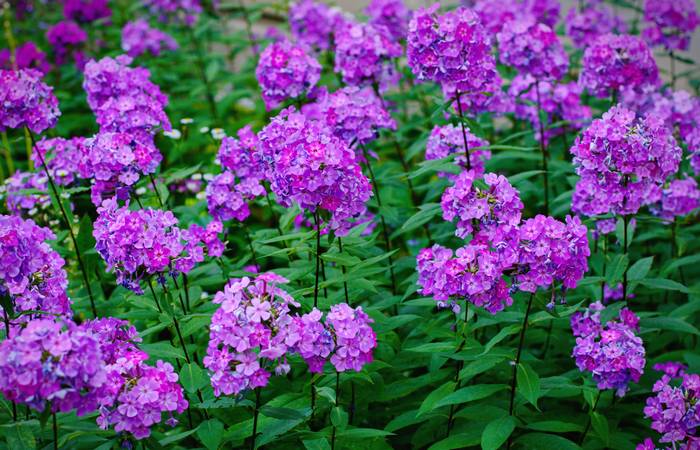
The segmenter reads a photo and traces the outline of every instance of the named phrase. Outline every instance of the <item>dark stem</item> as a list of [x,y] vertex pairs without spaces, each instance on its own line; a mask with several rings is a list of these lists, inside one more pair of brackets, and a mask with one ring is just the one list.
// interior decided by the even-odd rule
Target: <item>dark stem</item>
[[216,105],[211,84],[206,75],[205,68],[205,63],[203,53],[200,44],[195,35],[193,28],[188,27],[189,35],[194,47],[197,60],[197,66],[200,77],[205,87],[205,92],[211,115],[214,120],[218,122],[218,114],[216,109]]
[[[467,338],[466,335],[466,331],[468,316],[469,304],[466,300],[465,305],[464,321],[462,333],[462,339],[455,353],[459,353],[462,349],[466,343]],[[457,409],[455,404],[451,404],[450,407],[447,424],[447,428],[446,437],[449,437],[452,428],[454,424],[454,415]],[[463,368],[464,364],[464,360],[459,360],[456,369],[454,380],[456,384],[454,391],[459,390],[461,382],[460,379],[460,373]]]
[[314,213],[314,217],[316,228],[316,244],[315,267],[315,274],[314,297],[314,307],[317,307],[318,303],[319,282],[320,264],[320,223],[318,209]]
[[670,60],[671,82],[671,86],[672,90],[675,90],[676,80],[675,56],[673,51],[670,51],[669,54]]
[[583,431],[579,440],[579,445],[582,445],[588,432],[590,429],[592,422],[591,417],[592,415],[595,411],[599,402],[602,393],[603,392],[599,390],[593,405],[590,411],[587,423]]
[[255,402],[253,424],[253,428],[251,438],[250,450],[254,450],[256,448],[255,444],[256,440],[258,421],[260,405],[260,388],[254,388],[255,396]]
[[162,314],[163,311],[159,303],[157,296],[153,287],[151,279],[149,277],[148,281],[148,285],[152,294],[155,303],[157,307],[158,312]]
[[242,12],[244,20],[246,26],[246,30],[250,44],[252,50],[257,60],[258,56],[258,50],[257,46],[252,30],[252,26],[248,12],[242,0],[239,0],[239,2]]
[[182,275],[183,283],[183,287],[185,295],[185,300],[188,312],[189,311],[191,310],[191,305],[189,293],[189,286],[188,279],[187,275],[183,272]]
[[461,100],[461,94],[458,90],[456,93],[456,98],[460,120],[461,129],[463,137],[464,148],[466,160],[466,166],[467,170],[471,170],[471,162],[467,135],[466,128],[464,122],[464,117]]
[[153,174],[149,174],[149,178],[155,194],[158,200],[158,202],[161,208],[164,207],[164,203],[161,198],[157,188],[156,182],[154,177]]
[[[345,298],[345,302],[349,305],[349,298],[347,282],[344,279],[343,284]],[[343,252],[342,243],[342,239],[339,237],[337,237],[339,252],[341,253]],[[341,264],[341,271],[344,278],[346,273],[345,266]]]
[[349,419],[348,421],[350,425],[352,425],[354,421],[354,417],[355,413],[356,405],[355,386],[352,380],[350,380],[351,392],[351,402],[349,408]]
[[266,187],[266,198],[270,212],[271,214],[276,227],[279,234],[282,237],[283,233],[279,224],[279,220],[273,208],[272,202],[270,198],[269,191],[269,189],[270,188]]
[[[623,219],[623,247],[624,255],[628,255],[628,238],[629,216],[624,214]],[[628,269],[625,269],[623,276],[623,301],[626,302],[627,300]]]
[[[192,363],[186,346],[185,341],[182,335],[179,323],[174,312],[171,316],[173,323],[175,329],[187,363]],[[165,284],[162,285],[163,291],[164,301],[168,302],[167,301],[167,296],[168,292],[167,288]]]
[[539,79],[535,84],[537,103],[537,109],[540,138],[540,147],[542,159],[542,166],[544,186],[544,193],[545,215],[549,215],[549,189],[548,166],[548,152],[545,143],[544,125],[542,119],[541,99],[539,85]]
[[[336,372],[335,396],[335,403],[336,407],[339,407],[339,400],[340,378],[340,372]],[[336,432],[336,428],[333,424],[331,438],[331,450],[335,450]]]
[[[671,228],[672,252],[672,257],[676,258],[680,258],[680,250],[677,244],[677,218],[674,218]],[[685,285],[686,283],[684,275],[683,269],[680,265],[678,269],[681,283]]]
[[58,450],[58,427],[56,413],[52,413],[53,442],[53,446],[54,450]]
[[243,227],[244,229],[248,245],[252,255],[253,262],[257,270],[260,271],[260,267],[257,261],[257,258],[253,243],[248,227],[245,224]]
[[[520,334],[519,343],[513,367],[511,383],[511,389],[509,407],[509,415],[513,417],[517,380],[517,371],[521,356],[530,313],[534,295],[534,293],[531,293],[528,302]],[[507,447],[510,448],[512,444],[512,434],[509,438]]]
[[[94,297],[87,272],[82,257],[72,225],[69,220],[62,201],[46,163],[40,151],[35,152],[39,156],[40,161],[48,180],[51,189],[53,193],[64,221],[67,227],[74,246],[77,260],[81,270],[89,297],[92,311],[94,317],[97,317],[97,314]],[[31,139],[32,147],[33,149],[35,146],[35,142],[33,136],[26,126],[25,129]]]
[[[605,233],[602,237],[603,241],[602,240],[603,254],[603,259],[602,274],[604,278],[607,264],[608,241],[607,236]],[[604,279],[601,283],[601,288],[600,301],[603,302],[604,300],[604,291],[605,283]]]

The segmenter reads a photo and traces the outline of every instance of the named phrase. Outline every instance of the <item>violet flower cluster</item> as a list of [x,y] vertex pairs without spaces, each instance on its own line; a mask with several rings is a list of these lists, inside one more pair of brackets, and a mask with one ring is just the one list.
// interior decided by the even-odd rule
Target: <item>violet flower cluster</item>
[[53,93],[53,89],[43,82],[41,72],[33,69],[23,69],[19,70],[0,70],[0,102],[3,106],[0,112],[0,131],[25,127],[34,133],[40,133],[49,128],[54,127],[60,114],[57,100]]
[[[698,434],[698,427],[700,427],[700,409],[697,405],[700,400],[700,375],[688,372],[685,365],[675,362],[668,362],[655,365],[653,369],[664,372],[660,379],[656,381],[653,387],[654,395],[648,398],[644,410],[644,415],[652,421],[651,428],[661,434],[660,442],[666,444],[670,443],[672,448],[692,450],[700,438]],[[647,439],[637,450],[654,450],[655,448],[651,439]]]
[[592,44],[599,36],[609,34],[623,34],[627,32],[627,25],[623,18],[616,14],[613,8],[599,0],[585,2],[582,10],[575,6],[571,7],[566,16],[565,25],[566,34],[570,37],[574,46],[578,48],[585,48]]
[[[442,159],[456,153],[455,162],[459,167],[466,168],[466,158],[464,146],[464,137],[461,127],[449,124],[442,126],[436,125],[431,132],[427,139],[426,146],[425,159],[429,160]],[[484,167],[485,161],[489,160],[491,156],[491,152],[488,148],[489,142],[476,136],[466,126],[464,132],[466,135],[467,145],[469,149],[469,160],[471,169],[477,176],[481,176],[484,172]],[[451,179],[455,179],[457,175],[441,173],[437,174]]]
[[333,47],[333,37],[335,29],[343,19],[342,14],[336,9],[330,7],[322,2],[318,2],[313,0],[299,0],[290,5],[288,18],[291,34],[295,41],[301,44],[306,45],[316,50],[328,50]]
[[662,46],[668,51],[681,50],[687,50],[694,32],[700,23],[700,17],[698,13],[696,3],[692,0],[679,0],[675,1],[657,0],[644,0],[644,15],[645,25],[642,31],[643,38],[652,46]]
[[406,38],[408,24],[410,17],[410,12],[402,0],[371,0],[365,10],[365,12],[369,18],[369,23],[376,27],[384,27],[395,41],[399,41]]
[[508,22],[514,19],[529,16],[534,17],[537,22],[542,23],[553,29],[559,20],[560,4],[559,0],[501,0],[497,1],[489,0],[476,0],[473,5],[473,9],[478,15],[482,24],[489,32],[493,36],[500,32]]
[[[48,193],[48,179],[43,173],[33,172],[22,172],[18,171],[4,181],[4,185],[0,187],[0,197],[4,198],[7,209],[11,214],[24,218],[37,218],[39,214],[44,212],[52,205]],[[39,192],[27,193],[30,190]]]
[[665,219],[671,221],[678,217],[682,217],[692,213],[700,207],[700,190],[695,179],[687,176],[685,178],[672,180],[663,190],[660,203],[651,208],[652,212]]
[[655,86],[659,81],[658,68],[651,51],[642,39],[636,36],[607,34],[598,37],[585,50],[578,82],[593,95],[602,98],[617,94],[622,88],[635,89],[641,89],[648,85]]
[[262,91],[262,96],[268,111],[275,108],[288,99],[296,99],[311,92],[320,79],[321,66],[315,58],[309,54],[302,45],[294,44],[287,40],[271,43],[262,53],[256,69],[256,76]]
[[87,40],[87,33],[75,22],[66,20],[58,23],[49,28],[46,33],[46,38],[53,48],[54,54],[54,60],[57,65],[63,65],[68,58],[72,53],[78,68],[82,68],[85,63],[85,57],[83,53],[80,49]]
[[195,25],[202,11],[202,7],[199,0],[143,0],[142,4],[149,9],[151,13],[160,21],[165,22],[173,22],[180,23],[186,26],[191,27]]
[[87,23],[96,21],[100,19],[105,19],[111,17],[112,13],[108,5],[108,0],[63,0],[63,11],[64,17],[68,20],[73,20],[82,23]]
[[330,213],[329,226],[341,236],[346,234],[353,220],[366,212],[366,203],[372,194],[369,181],[362,172],[354,152],[346,142],[336,136],[324,123],[307,118],[292,107],[284,110],[269,123],[259,134],[259,160],[266,165],[266,177],[270,180],[271,188],[282,206],[289,207],[295,201],[301,208],[313,212],[324,210]]
[[643,373],[646,362],[645,357],[645,351],[642,340],[637,335],[639,318],[627,308],[620,310],[618,319],[610,320],[606,324],[601,324],[601,312],[606,308],[599,302],[594,302],[583,312],[576,312],[571,318],[571,324],[573,333],[576,338],[576,344],[572,353],[578,367],[583,372],[590,372],[599,389],[614,389],[618,397],[624,396],[628,389],[630,382],[638,382]]
[[352,370],[359,372],[365,364],[372,362],[373,358],[373,350],[376,346],[376,336],[370,324],[374,321],[363,311],[361,305],[354,309],[347,304],[343,303],[332,306],[326,318],[326,325],[335,338],[335,348],[330,360],[337,372]]
[[335,61],[334,70],[341,75],[343,82],[351,86],[373,86],[381,92],[398,83],[400,75],[395,66],[395,59],[403,55],[403,50],[400,44],[393,40],[386,28],[369,24],[357,23],[349,20],[343,22],[336,28],[335,37]]
[[34,69],[44,74],[49,73],[51,66],[46,58],[46,54],[39,49],[33,42],[29,41],[19,46],[15,49],[15,68],[11,62],[11,54],[9,49],[0,49],[0,68],[9,70],[20,69]]
[[545,24],[536,22],[532,16],[526,16],[514,20],[507,24],[497,35],[500,59],[502,63],[513,67],[521,73],[530,75],[539,80],[559,80],[567,73],[569,64],[568,56],[554,31]]
[[67,186],[73,185],[80,178],[80,174],[89,163],[88,159],[89,157],[88,150],[85,145],[85,138],[81,137],[76,137],[67,139],[58,137],[59,138],[43,138],[37,142],[34,147],[32,157],[35,167],[42,168],[42,160],[46,163],[48,171],[56,185]]
[[[1,215],[0,220],[0,295],[9,297],[15,313],[33,311],[69,317],[71,302],[66,293],[68,282],[63,259],[46,241],[57,238],[49,228],[40,227],[31,220],[24,220],[19,217]],[[23,318],[30,317],[31,313]]]
[[122,50],[131,57],[135,58],[147,52],[154,56],[158,56],[164,51],[172,51],[177,50],[179,46],[173,37],[166,33],[156,28],[152,28],[145,19],[137,19],[137,20],[129,22],[123,27],[121,45]]
[[578,137],[571,150],[576,168],[580,178],[575,188],[572,199],[572,210],[589,216],[609,213],[627,215],[636,213],[642,205],[653,203],[659,200],[662,192],[662,186],[668,176],[677,172],[681,157],[681,150],[671,132],[661,119],[653,115],[638,117],[631,111],[621,106],[614,106],[599,119],[594,120],[590,126]]

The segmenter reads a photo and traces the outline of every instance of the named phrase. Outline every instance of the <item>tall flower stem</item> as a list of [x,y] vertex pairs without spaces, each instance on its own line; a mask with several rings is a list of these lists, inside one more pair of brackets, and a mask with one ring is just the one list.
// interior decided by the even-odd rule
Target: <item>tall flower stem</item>
[[[461,341],[455,353],[458,354],[463,348],[467,341],[466,330],[468,323],[469,302],[465,301],[465,311],[464,315],[463,328],[461,333],[462,337]],[[452,428],[454,424],[454,415],[456,411],[456,405],[452,404],[450,407],[447,424],[446,436],[449,437]],[[461,381],[460,380],[460,373],[464,365],[464,360],[459,360],[459,361],[456,367],[456,371],[454,380],[455,382],[455,391],[460,388]]]
[[[530,294],[520,334],[518,347],[512,371],[510,401],[509,404],[509,415],[513,417],[517,382],[517,370],[519,365],[526,332],[530,313],[534,296],[534,292]],[[512,444],[512,436],[509,437],[507,447],[510,448]]]
[[675,90],[676,81],[677,77],[676,74],[675,59],[675,55],[673,51],[670,51],[669,54],[670,63],[671,85],[672,90]]
[[579,445],[582,445],[588,432],[590,429],[592,423],[591,416],[595,411],[601,397],[602,391],[599,390],[593,405],[590,411],[587,423],[583,431],[579,440]]
[[53,438],[53,446],[54,450],[58,450],[58,427],[56,413],[54,413],[56,412],[52,413],[52,418]]
[[[375,177],[366,147],[360,143],[370,176],[376,198],[378,208],[381,210],[382,204],[378,184]],[[382,226],[382,232],[385,243],[386,251],[389,252],[392,250],[388,230],[384,216],[380,211],[379,215]],[[396,295],[396,283],[393,265],[393,259],[390,255],[388,259],[391,279],[392,295]]]
[[[602,238],[603,258],[602,275],[604,278],[607,264],[608,242],[607,235],[603,233]],[[601,285],[600,298],[601,302],[604,301],[604,296],[605,280],[601,281]]]
[[25,139],[25,144],[26,154],[29,171],[34,171],[34,166],[32,158],[33,143],[33,139],[29,130],[26,126],[24,129]]
[[253,244],[249,229],[245,224],[244,226],[243,226],[248,245],[251,252],[251,256],[253,260],[253,262],[255,266],[259,272],[260,268],[256,254]]
[[467,170],[471,170],[471,161],[468,141],[466,129],[464,121],[465,121],[461,100],[461,94],[458,90],[456,93],[456,99],[460,121],[461,128],[463,139],[464,148],[466,161],[466,166]]
[[[629,238],[628,237],[629,219],[629,215],[623,215],[623,249],[624,255],[628,255]],[[628,271],[626,268],[623,275],[623,301],[626,302],[628,293],[627,291],[628,279]]]
[[158,191],[156,182],[154,177],[152,173],[148,175],[155,194],[157,198],[160,207],[162,208],[164,207],[164,203]]
[[[74,231],[72,224],[69,220],[61,198],[41,152],[36,152],[49,183],[52,192],[55,198],[64,222],[69,232],[75,251],[77,261],[81,270],[90,301],[92,313],[94,317],[97,317],[97,312],[94,297],[88,275]],[[25,126],[25,131],[29,137],[33,148],[34,144],[34,139],[30,131]]]
[[321,261],[320,260],[321,245],[320,240],[321,231],[320,228],[320,222],[318,208],[314,213],[314,217],[316,229],[316,241],[315,264],[315,273],[314,296],[314,307],[318,307],[319,280],[320,268]]
[[239,3],[242,13],[245,24],[246,32],[250,43],[251,49],[257,60],[259,55],[258,52],[258,48],[252,30],[252,26],[248,12],[248,11],[243,2],[243,0],[239,0]]
[[209,106],[211,116],[214,121],[218,121],[218,115],[212,87],[211,83],[206,74],[205,69],[204,53],[203,53],[200,42],[197,38],[192,27],[187,27],[191,41],[195,49],[195,54],[197,61],[197,67],[201,80],[204,85],[206,98]]
[[[335,395],[335,406],[339,408],[339,403],[340,381],[340,372],[336,372]],[[335,425],[332,426],[331,441],[331,450],[335,450],[336,434],[336,429]]]
[[258,421],[260,406],[260,388],[254,388],[255,396],[255,401],[254,412],[252,433],[251,437],[250,450],[254,450],[256,446],[255,446],[257,431]]
[[542,160],[542,166],[544,186],[544,197],[545,215],[549,215],[549,186],[548,163],[549,156],[545,141],[544,126],[542,118],[541,96],[540,92],[539,81],[538,79],[535,83],[536,96],[537,102],[537,108],[538,122],[540,137],[539,141]]
[[[348,290],[347,281],[344,280],[343,283],[344,292],[345,300],[346,304],[350,304]],[[342,242],[342,238],[338,237],[337,237],[339,253],[343,252]],[[344,278],[346,273],[345,266],[341,264],[340,267]]]
[[[680,252],[679,248],[677,244],[677,230],[678,222],[677,218],[674,218],[671,227],[671,254],[673,258],[680,258]],[[685,285],[686,283],[683,270],[680,265],[678,269],[681,283]]]
[[12,175],[15,171],[14,162],[12,158],[12,153],[7,134],[4,130],[1,134],[2,134],[2,141],[4,149],[4,155],[8,170],[8,175]]

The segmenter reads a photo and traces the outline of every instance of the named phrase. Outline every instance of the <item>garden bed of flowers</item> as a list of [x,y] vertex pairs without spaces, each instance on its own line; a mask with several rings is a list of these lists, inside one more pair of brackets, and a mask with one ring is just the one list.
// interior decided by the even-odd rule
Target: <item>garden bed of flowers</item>
[[412,8],[401,0],[371,0],[355,15],[319,1],[259,2],[196,0],[2,0],[0,55],[0,449],[224,448],[327,449],[700,449],[700,256],[697,176],[700,172],[700,69],[687,55],[700,21],[695,0],[588,0],[567,8],[555,0],[476,0]]

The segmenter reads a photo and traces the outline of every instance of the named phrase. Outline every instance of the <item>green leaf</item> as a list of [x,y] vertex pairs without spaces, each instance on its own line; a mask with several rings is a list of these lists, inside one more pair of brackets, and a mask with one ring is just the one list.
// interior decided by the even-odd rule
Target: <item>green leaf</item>
[[202,443],[205,445],[208,450],[216,450],[219,446],[223,437],[224,426],[218,419],[211,419],[201,423],[197,428],[197,435]]
[[319,438],[321,439],[303,440],[302,442],[304,446],[307,450],[330,450],[331,448],[326,438]]
[[524,396],[530,404],[538,408],[537,402],[540,395],[540,380],[537,374],[528,364],[520,363],[517,368],[517,392]]
[[433,409],[444,406],[456,404],[461,404],[486,398],[501,390],[502,390],[508,387],[504,384],[483,384],[479,385],[468,386],[458,390],[437,402]]
[[700,331],[693,325],[679,318],[671,317],[655,317],[653,318],[642,318],[640,321],[640,327],[647,329],[656,329],[700,335]]
[[689,289],[684,285],[673,280],[668,279],[656,278],[651,279],[645,279],[640,281],[640,284],[653,289],[670,290],[679,291],[685,293],[689,293]]
[[579,446],[571,441],[563,437],[555,435],[543,433],[528,433],[516,439],[516,442],[520,444],[525,448],[532,449],[546,449],[569,450],[580,450]]
[[33,432],[31,427],[21,424],[8,424],[8,427],[3,427],[1,433],[5,438],[9,449],[26,450],[31,450],[35,449],[37,444],[36,439],[36,433]]
[[545,172],[542,170],[531,170],[529,171],[521,172],[515,175],[508,177],[508,181],[513,185],[538,175],[540,175]]
[[441,400],[450,394],[454,392],[454,390],[456,383],[452,381],[448,381],[442,385],[438,388],[430,392],[423,401],[420,406],[416,415],[418,417],[434,409],[436,404]]
[[486,355],[493,347],[509,336],[516,333],[520,331],[521,325],[510,325],[500,330],[484,347],[484,349],[480,356]]
[[176,348],[168,342],[158,342],[156,343],[149,343],[140,345],[141,349],[145,351],[149,355],[151,359],[155,360],[160,359],[171,359],[169,358],[185,359],[182,349]]
[[538,431],[551,432],[558,433],[577,432],[581,432],[584,428],[579,424],[571,423],[567,422],[552,420],[544,421],[530,423],[527,424],[527,428]]
[[330,419],[331,417],[331,422],[337,429],[342,431],[347,427],[348,423],[348,415],[340,406],[336,406],[331,410]]
[[511,416],[507,416],[495,420],[491,422],[485,427],[481,440],[481,446],[483,450],[497,450],[509,437],[515,428],[515,419]]
[[87,252],[95,247],[95,240],[92,234],[93,230],[93,225],[89,215],[84,215],[80,222],[80,226],[78,234],[76,238],[78,249],[83,253]]
[[[191,430],[190,430],[170,436],[157,442],[162,446],[167,446],[171,444],[179,441],[197,432],[199,430],[196,428]],[[112,449],[111,445],[108,449]]]
[[274,407],[265,405],[259,410],[264,416],[277,419],[288,420],[302,420],[310,415],[310,408],[305,408],[300,410],[284,407]]
[[606,447],[609,442],[609,426],[606,417],[598,412],[594,411],[591,415],[591,424],[596,433],[606,445]]
[[652,266],[654,258],[653,256],[650,256],[637,261],[629,268],[627,278],[631,281],[641,280],[645,278]]
[[413,230],[429,222],[442,211],[439,203],[428,203],[419,206],[419,211],[404,222],[401,228],[394,234],[397,235]]
[[193,393],[207,385],[208,381],[203,369],[199,367],[196,363],[190,363],[183,365],[183,366],[180,372],[180,382],[187,392]]
[[351,429],[347,429],[343,431],[338,433],[338,436],[341,436],[345,438],[363,439],[368,438],[383,437],[392,435],[395,433],[388,432],[383,430],[367,428],[353,428]]
[[605,275],[606,283],[610,286],[615,286],[618,282],[622,280],[624,273],[628,266],[629,261],[627,255],[622,254],[620,255],[616,255],[611,262],[607,267]]

